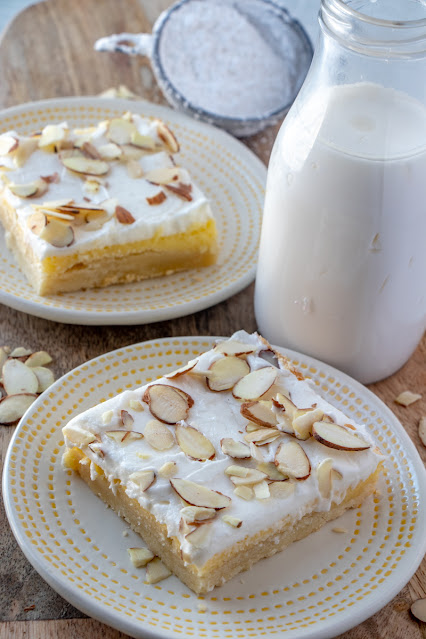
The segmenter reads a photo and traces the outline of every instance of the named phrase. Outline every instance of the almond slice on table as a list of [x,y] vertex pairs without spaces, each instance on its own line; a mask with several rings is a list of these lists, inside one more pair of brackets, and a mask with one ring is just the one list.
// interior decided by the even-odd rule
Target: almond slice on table
[[58,248],[65,248],[73,244],[74,240],[74,232],[71,226],[59,220],[53,218],[48,220],[46,226],[42,228],[41,232],[38,235],[41,239]]
[[192,399],[188,394],[181,390],[172,386],[160,384],[153,384],[146,389],[143,397],[143,401],[148,404],[151,414],[157,419],[167,424],[175,424],[187,418],[190,408],[194,403]]
[[144,492],[155,482],[156,476],[153,470],[145,470],[143,471],[138,471],[133,473],[129,476],[129,480],[138,485],[141,491]]
[[426,446],[426,417],[423,416],[420,420],[419,422],[418,431],[419,437],[423,445]]
[[246,476],[242,477],[234,475],[230,475],[230,479],[235,486],[239,486],[246,485],[252,486],[266,479],[266,474],[255,469],[249,468]]
[[66,168],[74,172],[86,175],[93,175],[98,176],[107,174],[109,170],[109,164],[103,160],[89,158],[81,155],[73,156],[65,156],[61,155],[61,162]]
[[188,524],[196,523],[208,520],[214,518],[216,515],[216,510],[211,508],[200,507],[194,506],[188,506],[181,509],[181,515]]
[[37,399],[37,395],[33,393],[19,393],[7,395],[0,400],[0,424],[7,425],[12,424],[22,417],[31,404]]
[[422,598],[417,600],[412,604],[410,609],[413,616],[420,621],[426,623],[426,598]]
[[269,444],[283,434],[278,429],[264,428],[260,428],[260,429],[250,433],[246,433],[244,437],[245,441],[255,444],[259,446]]
[[323,421],[313,423],[312,431],[314,438],[322,444],[328,447],[340,450],[349,451],[362,451],[370,448],[370,445],[357,435],[349,431],[343,427],[331,422]]
[[187,364],[180,368],[167,374],[163,376],[168,379],[173,379],[181,376],[192,370],[196,365],[198,361],[199,360],[194,360],[187,363]]
[[328,499],[330,497],[332,485],[332,470],[333,460],[329,458],[326,458],[319,463],[316,469],[316,474],[318,482],[318,486],[321,496]]
[[171,575],[172,573],[158,557],[154,557],[147,565],[146,570],[146,583],[150,584],[154,584],[165,579]]
[[229,340],[222,342],[218,343],[214,348],[215,352],[221,353],[228,356],[239,356],[251,354],[255,352],[255,347],[235,340]]
[[164,143],[166,147],[171,153],[175,153],[179,151],[179,144],[175,136],[166,124],[161,121],[157,121],[157,134],[160,139]]
[[147,548],[141,547],[134,547],[127,549],[130,559],[132,563],[136,568],[143,567],[154,558],[155,555]]
[[275,464],[281,473],[287,475],[291,478],[298,480],[304,480],[309,477],[311,470],[311,466],[307,456],[300,444],[295,441],[289,441],[280,445],[277,450],[275,456]]
[[221,448],[224,453],[233,458],[238,459],[250,458],[251,456],[250,450],[248,446],[242,442],[235,440],[231,438],[224,438],[220,440]]
[[4,363],[2,370],[2,382],[7,395],[11,395],[25,393],[37,393],[38,386],[39,384],[38,379],[33,370],[17,359],[9,359]]
[[166,450],[175,445],[175,440],[172,432],[168,429],[166,425],[157,419],[152,419],[146,425],[144,431],[144,436],[149,445],[156,450]]
[[15,347],[10,353],[9,357],[12,358],[19,358],[29,356],[33,353],[32,352],[31,350],[24,347]]
[[266,401],[254,401],[243,403],[241,406],[240,411],[243,416],[250,421],[265,427],[275,427],[277,424],[277,418],[272,409],[272,402]]
[[205,546],[210,536],[211,530],[210,525],[206,523],[198,526],[192,531],[185,535],[185,539],[195,547],[197,548],[201,548]]
[[172,487],[179,496],[190,505],[202,507],[211,508],[218,510],[222,509],[230,505],[231,499],[219,492],[210,489],[204,486],[188,480],[177,478],[169,480]]
[[397,397],[396,397],[394,401],[399,404],[406,407],[421,399],[423,395],[416,393],[414,393],[408,390],[401,392]]
[[209,459],[213,459],[215,455],[215,450],[213,445],[208,438],[199,431],[191,426],[180,423],[176,427],[176,436],[177,442],[183,452],[192,459],[200,461],[204,461]]
[[278,372],[276,368],[272,367],[265,367],[251,372],[240,380],[234,387],[232,393],[235,398],[245,400],[257,400],[269,390],[275,382]]
[[1,156],[10,154],[17,149],[19,145],[19,140],[13,136],[7,135],[0,135],[0,154]]
[[[42,393],[54,383],[55,379],[52,371],[42,366],[34,366],[29,369],[32,370],[36,376],[38,381],[38,386],[37,393]],[[26,361],[24,365],[27,365]]]
[[322,410],[317,408],[313,409],[297,409],[292,421],[292,425],[296,436],[298,439],[305,440],[311,436],[312,427],[315,422],[319,421],[323,418],[324,414]]
[[237,357],[231,356],[225,356],[212,363],[209,368],[207,380],[207,385],[210,390],[218,392],[221,392],[232,389],[238,381],[250,372],[250,368],[246,361]]

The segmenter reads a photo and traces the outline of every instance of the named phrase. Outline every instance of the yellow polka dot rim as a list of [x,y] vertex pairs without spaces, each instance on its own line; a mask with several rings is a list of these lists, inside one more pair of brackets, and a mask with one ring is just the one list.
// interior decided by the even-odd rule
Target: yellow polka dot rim
[[90,126],[104,119],[116,117],[129,110],[151,118],[161,118],[171,127],[181,144],[180,161],[190,172],[194,179],[210,200],[218,231],[219,257],[215,265],[135,283],[41,297],[36,294],[20,271],[14,258],[7,248],[3,230],[0,226],[0,303],[36,316],[56,321],[89,325],[140,324],[180,317],[214,305],[237,293],[254,280],[261,224],[266,176],[266,167],[246,146],[221,130],[190,118],[171,109],[144,101],[131,101],[93,97],[55,99],[21,105],[0,112],[0,133],[13,129],[26,134],[41,129],[46,123],[67,121],[70,127]]
[[3,480],[5,508],[12,530],[23,552],[43,578],[61,595],[82,611],[136,638],[174,638],[239,639],[275,636],[291,639],[329,639],[357,625],[380,609],[398,593],[418,567],[426,550],[426,472],[413,444],[393,413],[370,391],[344,374],[323,363],[292,351],[280,349],[312,382],[320,394],[356,420],[364,424],[385,455],[384,473],[377,492],[362,505],[273,557],[261,561],[250,571],[242,574],[207,595],[196,596],[174,576],[151,587],[144,583],[145,570],[133,568],[126,549],[141,544],[138,536],[130,530],[126,537],[127,525],[92,494],[82,480],[61,466],[63,443],[61,428],[76,414],[127,389],[138,387],[178,367],[213,345],[215,337],[180,337],[155,340],[126,347],[91,360],[58,380],[28,410],[15,433],[6,456]]

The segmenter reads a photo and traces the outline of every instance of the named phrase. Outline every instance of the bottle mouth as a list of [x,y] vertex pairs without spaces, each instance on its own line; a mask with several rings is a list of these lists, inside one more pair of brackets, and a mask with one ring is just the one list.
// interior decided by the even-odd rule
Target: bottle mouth
[[[385,6],[383,1],[376,0],[322,0],[319,16],[321,28],[348,48],[358,52],[379,57],[394,58],[411,58],[422,57],[426,55],[426,7],[421,0],[411,2],[404,5],[404,20],[393,17],[392,11],[396,6],[396,2],[387,2]],[[367,5],[371,13],[366,12]]]

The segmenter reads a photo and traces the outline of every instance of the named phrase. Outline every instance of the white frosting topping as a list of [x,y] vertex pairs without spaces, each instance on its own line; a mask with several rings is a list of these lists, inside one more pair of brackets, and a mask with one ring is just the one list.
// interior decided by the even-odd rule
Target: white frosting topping
[[[24,230],[26,239],[40,259],[56,255],[67,255],[113,245],[149,239],[156,235],[167,236],[186,231],[195,223],[202,224],[213,217],[206,197],[194,183],[185,169],[179,168],[186,185],[191,184],[191,201],[187,201],[163,187],[151,183],[143,177],[135,178],[130,177],[126,164],[115,160],[110,162],[110,169],[107,175],[100,177],[101,185],[97,193],[89,192],[85,189],[85,176],[80,177],[70,172],[60,161],[58,154],[37,149],[30,156],[22,167],[16,168],[12,154],[0,156],[0,164],[10,169],[4,172],[13,184],[27,184],[56,172],[59,176],[59,183],[50,183],[47,192],[41,196],[24,199],[13,194],[9,188],[4,188],[4,195],[8,203],[14,207]],[[74,226],[74,241],[69,247],[57,248],[40,238],[27,227],[26,220],[35,210],[32,205],[39,205],[53,201],[71,199],[77,204],[89,206],[100,206],[102,202],[113,197],[120,206],[128,210],[136,220],[130,224],[121,224],[113,214],[100,229],[94,230],[84,230],[84,226]],[[174,158],[168,151],[161,150],[154,153],[147,153],[135,161],[139,163],[144,174],[156,169],[176,166]],[[157,132],[157,121],[151,121],[133,113],[132,120],[141,134],[160,142]],[[88,141],[98,148],[111,142],[106,136],[107,124],[101,121],[88,136]],[[162,189],[168,197],[160,204],[149,205],[146,198],[154,197]],[[78,131],[70,130],[66,140],[76,140],[79,136]],[[3,136],[12,136],[19,140],[24,137],[11,130]],[[66,123],[61,123],[60,127],[67,128]]]
[[[195,400],[185,423],[195,427],[209,439],[215,448],[215,459],[201,462],[190,459],[176,444],[168,450],[158,451],[152,448],[144,438],[121,445],[106,436],[104,432],[123,428],[120,419],[121,410],[127,410],[134,419],[132,430],[143,433],[146,425],[153,417],[146,403],[142,412],[130,409],[130,400],[142,400],[145,389],[151,384],[132,391],[127,391],[73,418],[66,428],[100,435],[100,446],[105,456],[101,458],[86,446],[80,446],[86,455],[101,468],[112,485],[118,478],[126,488],[126,493],[155,515],[158,520],[167,526],[169,536],[178,536],[186,560],[201,566],[214,555],[239,541],[275,524],[287,516],[295,522],[313,509],[317,511],[328,511],[332,501],[340,502],[348,488],[353,487],[373,473],[382,457],[364,427],[355,423],[317,394],[309,382],[298,378],[281,364],[274,387],[287,393],[298,408],[309,408],[315,404],[337,423],[354,425],[360,437],[372,445],[367,451],[347,452],[327,447],[311,437],[303,442],[285,434],[270,444],[256,448],[267,462],[273,462],[276,449],[281,442],[298,441],[308,456],[312,470],[308,479],[294,482],[294,492],[285,498],[253,499],[246,501],[233,493],[234,486],[225,472],[227,466],[234,465],[256,468],[257,462],[253,459],[232,459],[221,450],[220,440],[226,437],[243,442],[248,420],[240,414],[241,401],[234,398],[231,391],[213,392],[207,389],[204,377],[193,373],[207,370],[213,362],[224,356],[213,349],[200,356],[192,372],[173,379],[162,378],[153,383],[170,385],[185,391]],[[209,538],[204,548],[195,548],[179,530],[183,502],[171,487],[169,479],[160,476],[157,471],[167,462],[176,462],[176,477],[192,481],[228,496],[232,500],[230,506],[218,512],[211,522]],[[321,461],[328,458],[333,459],[333,468],[340,472],[342,477],[333,481],[330,498],[321,497],[315,470]],[[255,352],[246,357],[252,371],[270,365],[259,354],[266,347],[257,335],[239,331],[231,339],[254,345]],[[157,474],[155,483],[144,492],[129,478],[132,473],[151,469]],[[242,521],[240,528],[234,528],[221,519],[223,515],[229,515]],[[66,445],[72,447],[74,443],[65,437]],[[173,433],[175,426],[166,426]]]

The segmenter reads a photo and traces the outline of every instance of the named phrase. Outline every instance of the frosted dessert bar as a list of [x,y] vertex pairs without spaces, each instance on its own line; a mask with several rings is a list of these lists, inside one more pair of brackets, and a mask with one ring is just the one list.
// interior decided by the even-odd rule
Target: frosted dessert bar
[[38,294],[43,295],[139,280],[214,263],[217,251],[215,222],[208,200],[192,179],[187,170],[177,164],[178,143],[172,131],[161,121],[128,113],[120,117],[101,122],[97,126],[81,129],[70,129],[66,124],[48,125],[40,132],[28,137],[12,131],[0,136],[0,219],[6,231],[7,244],[17,258],[20,267]]
[[63,429],[65,440],[64,464],[77,472],[98,496],[128,522],[166,566],[196,593],[204,593],[223,583],[263,558],[270,556],[311,533],[350,508],[359,506],[375,489],[383,458],[363,426],[357,424],[317,394],[311,384],[260,336],[240,331],[182,368],[138,389],[125,392],[73,418]]

